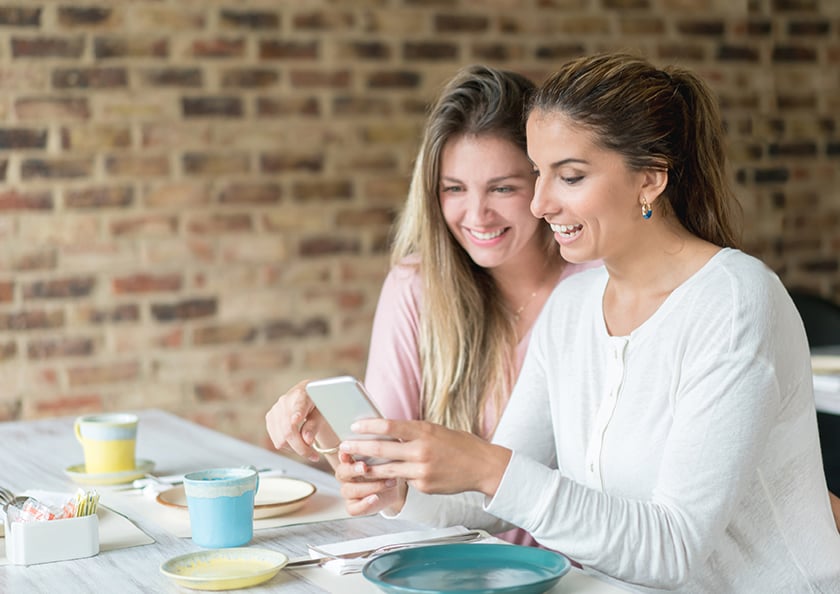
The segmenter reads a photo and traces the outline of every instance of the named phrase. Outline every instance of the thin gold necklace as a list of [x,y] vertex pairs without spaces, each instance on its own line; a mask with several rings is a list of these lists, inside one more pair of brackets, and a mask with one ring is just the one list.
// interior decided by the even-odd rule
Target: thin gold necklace
[[515,311],[513,316],[515,321],[519,321],[522,313],[529,304],[534,300],[537,295],[538,291],[533,291],[527,301],[522,305]]

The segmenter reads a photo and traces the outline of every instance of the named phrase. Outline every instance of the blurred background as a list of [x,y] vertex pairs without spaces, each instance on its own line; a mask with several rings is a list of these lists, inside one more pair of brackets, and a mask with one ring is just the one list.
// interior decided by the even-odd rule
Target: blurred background
[[519,71],[539,82],[566,59],[603,50],[639,51],[658,64],[677,63],[699,71],[719,96],[729,136],[732,175],[745,211],[745,248],[778,272],[785,284],[840,301],[840,6],[835,0],[299,0],[20,0],[0,5],[0,421],[158,407],[259,445],[268,445],[263,416],[277,397],[301,378],[364,373],[371,320],[388,264],[389,231],[404,197],[427,106],[457,67],[478,62]]

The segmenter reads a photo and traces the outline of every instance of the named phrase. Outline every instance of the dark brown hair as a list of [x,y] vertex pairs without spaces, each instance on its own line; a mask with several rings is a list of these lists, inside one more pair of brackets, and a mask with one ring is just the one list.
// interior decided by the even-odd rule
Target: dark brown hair
[[727,177],[723,125],[716,100],[707,85],[693,72],[672,66],[659,69],[643,59],[629,54],[613,53],[580,58],[567,63],[538,89],[529,103],[528,112],[561,113],[577,124],[593,132],[601,147],[618,152],[632,169],[667,169],[668,183],[662,198],[667,198],[667,207],[690,233],[719,246],[739,247],[741,209]]

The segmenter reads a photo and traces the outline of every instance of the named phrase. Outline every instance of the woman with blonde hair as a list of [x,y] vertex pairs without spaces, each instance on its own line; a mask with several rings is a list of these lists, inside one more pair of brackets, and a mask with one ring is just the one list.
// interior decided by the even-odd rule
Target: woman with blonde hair
[[[510,393],[526,351],[531,327],[549,294],[561,280],[591,265],[572,265],[563,260],[548,226],[529,211],[535,180],[526,154],[523,109],[535,85],[520,75],[482,66],[471,66],[457,73],[441,92],[428,117],[406,204],[398,223],[392,255],[392,267],[384,283],[374,319],[365,385],[384,417],[396,419],[421,419],[490,439]],[[300,455],[316,460],[320,451],[335,465],[337,444],[303,389],[305,380],[281,397],[266,416],[267,428],[276,448],[287,445]],[[521,533],[512,540],[528,542]]]

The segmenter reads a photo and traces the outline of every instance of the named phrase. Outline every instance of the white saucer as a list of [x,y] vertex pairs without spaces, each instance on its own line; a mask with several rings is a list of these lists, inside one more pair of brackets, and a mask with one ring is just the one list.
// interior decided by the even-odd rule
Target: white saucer
[[[286,477],[261,477],[258,490],[255,496],[254,507],[254,519],[261,519],[289,514],[300,509],[317,490],[315,485],[303,480]],[[163,505],[184,510],[188,510],[186,496],[183,485],[178,485],[157,495],[156,501]]]
[[148,460],[136,459],[134,469],[112,473],[99,473],[91,474],[86,472],[84,464],[71,465],[63,470],[74,482],[84,485],[114,485],[127,483],[139,478],[143,477],[154,469],[154,462]]

